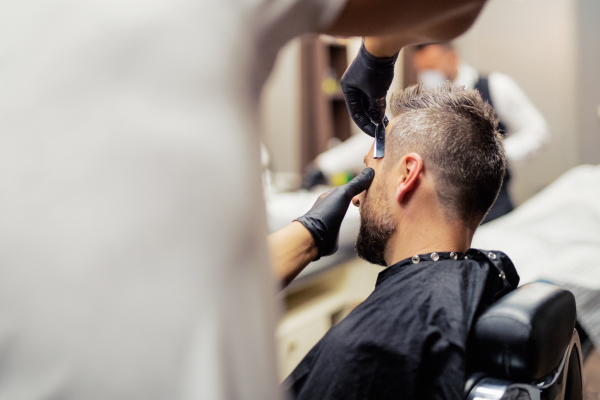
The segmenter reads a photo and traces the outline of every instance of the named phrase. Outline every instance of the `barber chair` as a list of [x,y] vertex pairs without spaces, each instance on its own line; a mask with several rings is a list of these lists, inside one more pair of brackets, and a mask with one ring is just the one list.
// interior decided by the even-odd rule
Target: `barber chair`
[[583,400],[582,375],[582,354],[579,336],[575,328],[576,318],[575,298],[572,293],[557,286],[539,282],[524,285],[508,294],[488,308],[475,322],[469,344],[470,369],[475,372],[471,374],[466,384],[464,396],[466,400],[507,400],[511,399],[526,400]]

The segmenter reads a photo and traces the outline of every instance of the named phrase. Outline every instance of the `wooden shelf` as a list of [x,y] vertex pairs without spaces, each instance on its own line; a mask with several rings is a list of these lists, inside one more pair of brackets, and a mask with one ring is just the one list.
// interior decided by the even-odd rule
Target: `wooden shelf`
[[301,162],[302,169],[318,155],[328,149],[328,144],[333,137],[343,141],[351,136],[351,123],[339,82],[348,66],[348,59],[347,40],[324,35],[308,35],[302,38],[301,53]]

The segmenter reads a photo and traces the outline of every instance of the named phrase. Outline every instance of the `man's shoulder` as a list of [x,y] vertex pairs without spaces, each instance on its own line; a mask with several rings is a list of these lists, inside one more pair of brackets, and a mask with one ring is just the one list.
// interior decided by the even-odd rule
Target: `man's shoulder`
[[[394,386],[397,381],[410,386],[418,382],[422,364],[426,365],[439,354],[445,354],[451,349],[458,352],[465,347],[469,321],[464,316],[460,287],[465,287],[464,282],[457,270],[439,263],[436,267],[444,272],[425,267],[416,272],[406,271],[408,277],[393,276],[386,280],[385,285],[379,285],[371,295],[331,330],[310,352],[287,380],[285,385],[294,393],[302,393],[306,399],[309,394],[317,393],[316,388],[322,393],[328,390],[337,391],[344,386],[367,389],[373,381],[381,381],[382,385]],[[399,381],[390,375],[404,377]],[[397,386],[398,394],[404,389]],[[468,272],[466,276],[474,275]]]
[[[518,275],[510,259],[503,252],[471,249],[461,260],[442,259],[405,265],[397,271],[390,270],[388,275],[376,288],[372,295],[364,304],[366,314],[373,314],[373,318],[398,318],[401,322],[405,315],[414,315],[418,321],[431,322],[431,317],[441,323],[441,319],[458,321],[469,325],[482,299],[496,298],[517,287],[519,280]],[[387,312],[391,315],[380,315]]]
[[460,260],[446,259],[440,259],[436,261],[428,261],[405,265],[396,271],[392,270],[395,266],[390,267],[389,275],[381,278],[374,292],[398,292],[401,297],[431,295],[437,295],[445,293],[459,293],[463,286],[477,282],[486,281],[491,265],[478,255],[472,258],[468,256]]
[[480,266],[477,262],[466,263],[449,262],[455,260],[441,260],[435,263],[423,263],[419,265],[408,265],[401,273],[395,274],[379,284],[368,298],[351,312],[341,324],[336,335],[346,335],[345,331],[356,332],[372,331],[376,332],[399,331],[405,336],[417,331],[422,331],[431,322],[431,318],[442,319],[462,319],[462,309],[469,308],[478,301],[478,297],[486,283],[489,268]]
[[405,286],[427,286],[434,284],[438,287],[445,287],[453,291],[461,289],[455,285],[457,281],[472,282],[486,280],[490,274],[495,275],[503,279],[507,279],[516,287],[519,277],[511,260],[504,252],[493,250],[471,249],[457,260],[451,259],[440,259],[436,261],[431,261],[405,265],[394,274],[392,270],[390,274],[391,279],[388,284],[392,290],[401,290]]
[[[302,392],[301,398],[315,398],[324,393],[342,391],[347,394],[373,387],[374,380],[382,383],[381,387],[392,387],[394,382],[400,382],[397,392],[406,391],[406,384],[417,382],[423,365],[450,365],[460,374],[469,330],[491,277],[501,280],[493,262],[507,263],[503,253],[470,250],[466,260],[440,260],[429,263],[404,263],[387,270],[371,295],[330,331],[310,352],[286,381],[286,386],[296,395]],[[444,358],[449,354],[454,354],[452,360]]]

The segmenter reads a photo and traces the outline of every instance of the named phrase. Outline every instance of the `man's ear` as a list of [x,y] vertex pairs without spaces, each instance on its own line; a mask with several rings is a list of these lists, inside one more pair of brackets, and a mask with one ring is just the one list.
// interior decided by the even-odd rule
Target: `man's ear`
[[420,155],[416,153],[409,153],[403,157],[398,167],[399,169],[399,177],[397,186],[396,197],[397,202],[400,203],[414,187],[423,169],[423,161]]

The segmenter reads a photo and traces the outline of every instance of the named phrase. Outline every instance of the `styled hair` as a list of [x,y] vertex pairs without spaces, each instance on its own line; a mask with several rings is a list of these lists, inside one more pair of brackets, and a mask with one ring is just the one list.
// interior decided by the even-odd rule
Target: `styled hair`
[[503,146],[498,128],[498,120],[491,105],[483,100],[478,91],[454,87],[449,83],[445,83],[432,90],[426,90],[422,84],[414,85],[392,96],[390,104],[394,119],[392,128],[388,133],[386,139],[386,155],[384,159],[384,168],[392,166],[403,156],[410,152],[416,152],[423,158],[424,168],[433,175],[436,192],[441,204],[447,210],[446,215],[451,218],[458,218],[469,226],[477,226],[489,210],[497,196],[504,177],[506,164]]

